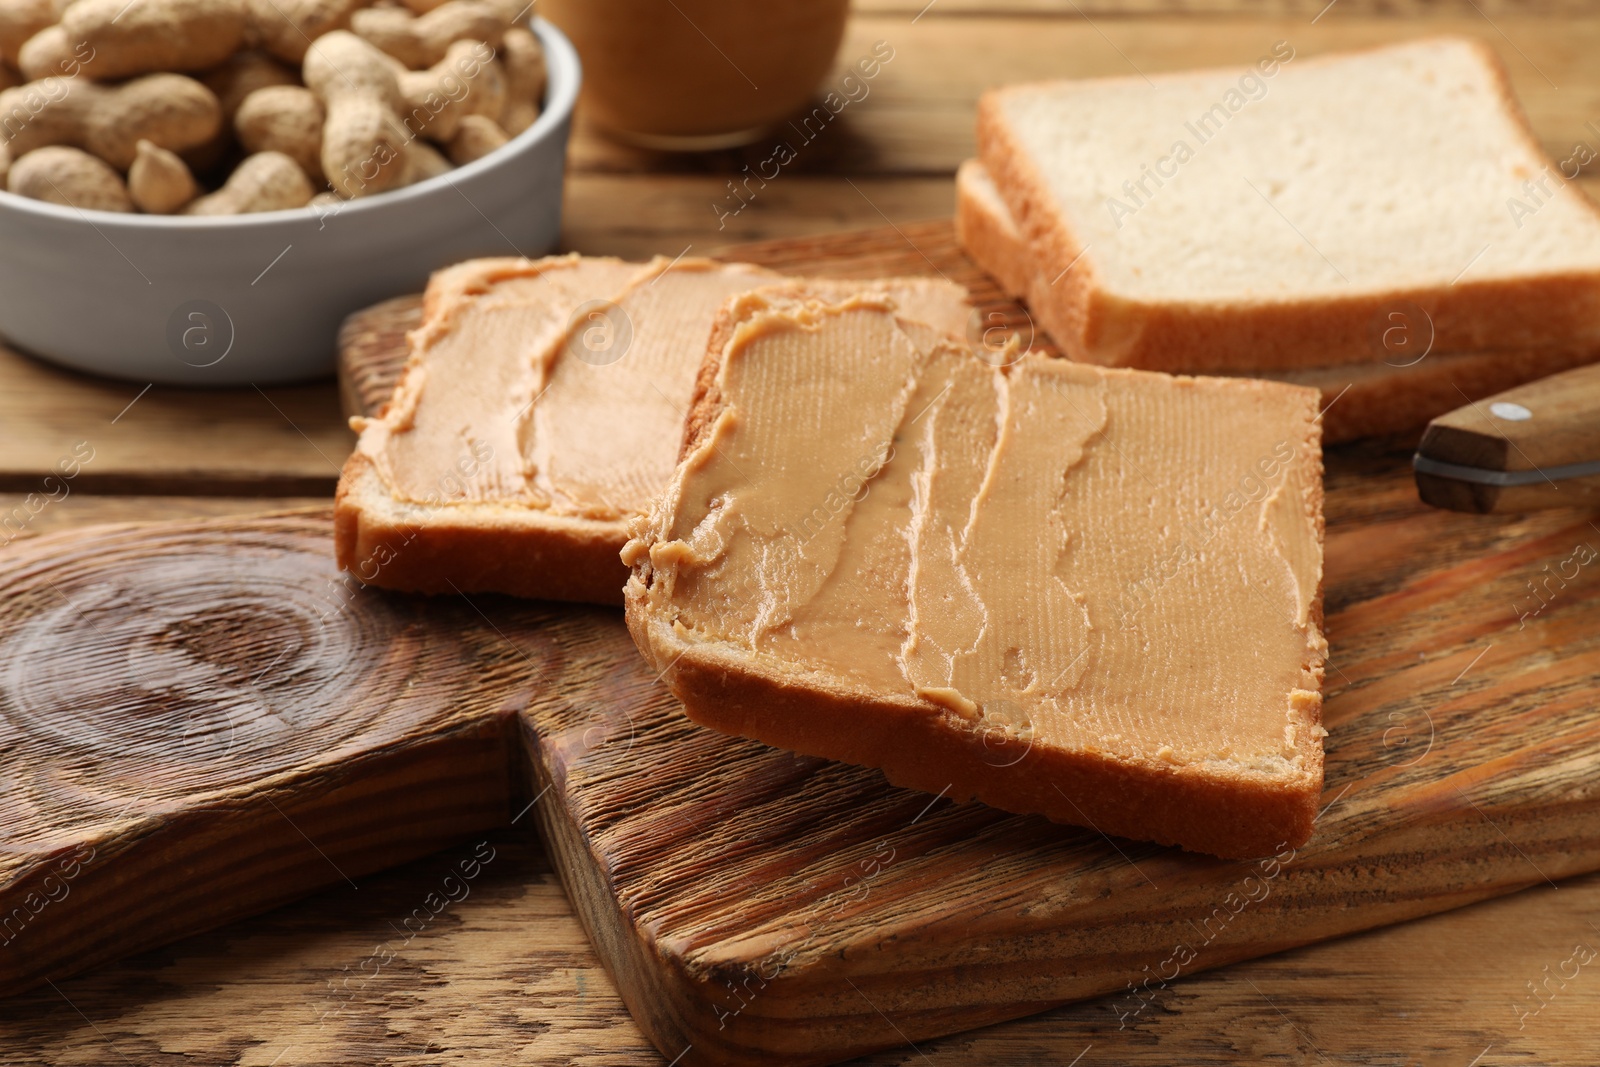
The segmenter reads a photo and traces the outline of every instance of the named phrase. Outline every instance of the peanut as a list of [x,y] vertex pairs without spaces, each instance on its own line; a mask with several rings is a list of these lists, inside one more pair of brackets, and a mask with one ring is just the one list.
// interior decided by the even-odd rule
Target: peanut
[[25,42],[39,32],[58,21],[50,0],[4,0],[0,5],[0,60],[13,66],[17,65],[20,49]]
[[434,147],[422,139],[414,139],[406,147],[404,157],[404,177],[401,184],[408,185],[435,177],[452,169],[450,161]]
[[258,89],[278,85],[300,85],[297,71],[260,52],[251,50],[237,53],[221,65],[201,75],[202,82],[217,95],[222,109],[223,123],[217,134],[208,143],[182,153],[185,162],[196,173],[211,172],[233,152],[237,145],[234,133],[234,120],[240,105],[248,95]]
[[193,72],[216,66],[238,51],[244,44],[249,24],[244,0],[76,0],[65,10],[60,24],[70,44],[87,46],[93,57],[83,63],[90,76],[102,81],[155,72]]
[[31,82],[54,76],[76,77],[82,70],[82,63],[93,54],[75,49],[64,28],[59,25],[52,25],[40,31],[25,42],[20,48],[17,65],[23,76]]
[[312,180],[320,184],[324,181],[320,159],[324,122],[324,108],[313,92],[301,86],[272,86],[253,92],[239,107],[233,126],[241,145],[250,153],[277,151],[290,156]]
[[9,142],[14,154],[21,155],[41,146],[65,144],[87,150],[124,172],[133,162],[138,140],[147,139],[159,146],[176,152],[208,142],[221,126],[220,107],[214,95],[195,80],[179,74],[151,74],[114,86],[105,86],[82,79],[50,78],[0,93],[0,136]]
[[189,204],[184,213],[190,215],[214,215],[254,213],[299,208],[309,203],[316,191],[307,175],[289,156],[279,152],[268,151],[249,156],[235,169],[221,189]]
[[401,100],[394,62],[363,39],[348,31],[334,31],[318,39],[307,52],[302,79],[323,103],[326,112],[321,157],[322,171],[335,190],[347,199],[374,194],[401,185],[404,174],[403,152],[410,138],[397,116]]
[[[522,24],[524,0],[374,0],[302,0],[0,0],[0,187],[18,183],[45,200],[158,214],[229,214],[299,207],[311,201],[324,178],[333,190],[318,199],[337,203],[428,179],[488,154],[536,120],[546,78],[539,40]],[[242,147],[246,156],[219,190],[206,196],[198,180]],[[40,184],[59,175],[60,193]],[[19,85],[14,66],[30,79]],[[284,62],[300,64],[299,78]],[[506,62],[495,56],[504,41]]]
[[7,187],[11,192],[35,199],[85,210],[129,212],[133,207],[128,191],[119,175],[103,161],[79,149],[62,146],[46,146],[19,157],[11,167],[7,179]]
[[177,155],[146,140],[137,142],[136,155],[128,175],[128,188],[132,201],[141,211],[152,214],[173,214],[195,199],[199,192],[199,187],[185,162]]
[[297,64],[302,62],[311,43],[327,33],[347,27],[353,12],[362,6],[365,0],[245,0],[249,7],[256,38],[263,49],[278,59]]
[[426,71],[402,71],[397,78],[406,107],[403,117],[408,131],[442,143],[453,136],[462,117],[469,115],[498,116],[503,109],[506,93],[504,73],[491,48],[482,42],[458,41],[450,46],[444,59]]
[[504,131],[491,119],[484,116],[471,115],[463,118],[455,134],[448,143],[446,151],[451,162],[458,166],[462,166],[482,158],[507,143],[509,139]]
[[429,67],[443,59],[451,45],[462,40],[481,41],[496,47],[509,23],[504,13],[486,0],[450,0],[420,17],[398,8],[378,8],[356,12],[350,21],[353,31],[413,70]]
[[531,126],[540,114],[547,80],[547,70],[542,46],[535,35],[525,27],[513,26],[506,31],[501,42],[500,59],[506,78],[506,102],[498,122],[508,135],[515,136]]
[[223,64],[203,75],[200,80],[218,97],[225,124],[231,128],[238,109],[244,99],[257,90],[271,86],[300,85],[299,75],[295,70],[260,52],[245,51],[236,54]]
[[450,0],[402,0],[404,6],[416,14],[421,15],[430,12]]
[[532,0],[483,0],[493,6],[499,11],[507,26],[516,25],[526,25],[529,17],[535,6]]

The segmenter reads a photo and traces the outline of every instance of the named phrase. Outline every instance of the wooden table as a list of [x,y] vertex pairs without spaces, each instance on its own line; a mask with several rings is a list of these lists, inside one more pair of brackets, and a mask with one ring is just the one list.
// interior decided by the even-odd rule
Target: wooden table
[[[1546,151],[1564,159],[1577,141],[1600,148],[1600,20],[1579,0],[1030,0],[860,0],[840,60],[847,64],[886,40],[895,53],[869,91],[734,216],[727,184],[768,150],[686,159],[623,149],[580,127],[572,146],[564,245],[588,254],[712,253],[725,244],[948,216],[953,204],[952,171],[972,151],[975,96],[991,83],[1042,76],[1119,74],[1248,61],[1284,39],[1303,55],[1441,32],[1472,34],[1498,48]],[[366,963],[451,862],[475,843],[0,1004],[0,1064],[646,1064],[663,1062],[634,1027],[587,942],[533,834],[513,829],[489,838],[495,855],[471,893],[374,975]],[[1588,876],[1402,926],[1224,969],[1175,984],[1137,1024],[1121,1030],[1109,1003],[1094,1002],[872,1058],[872,1063],[1365,1063],[1405,1065],[1595,1064],[1600,1042],[1600,876]],[[0,349],[0,542],[93,522],[238,514],[326,501],[351,442],[332,383],[204,394],[76,377]],[[45,476],[82,441],[94,452],[65,492]]]

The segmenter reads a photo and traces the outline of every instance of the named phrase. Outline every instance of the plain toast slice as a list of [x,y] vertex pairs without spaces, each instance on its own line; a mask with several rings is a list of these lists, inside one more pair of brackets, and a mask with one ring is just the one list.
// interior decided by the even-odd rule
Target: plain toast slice
[[1438,351],[1470,351],[1561,344],[1600,337],[1600,212],[1539,148],[1493,51],[1476,40],[1438,38],[1306,60],[1284,41],[1244,68],[1012,85],[986,93],[979,105],[979,155],[1037,259],[1047,283],[1033,312],[1072,358],[1103,364],[1187,371],[1311,367],[1384,358],[1373,342],[1391,311],[1413,307],[1430,317]]
[[[1238,370],[1214,373],[1258,377],[1318,389],[1322,395],[1324,444],[1338,444],[1366,436],[1383,435],[1414,429],[1470,400],[1476,400],[1567,369],[1600,361],[1600,340],[1591,339],[1519,349],[1461,353],[1436,352],[1430,324],[1416,309],[1394,309],[1373,332],[1373,352],[1382,354],[1382,361],[1284,370]],[[956,229],[964,251],[1014,298],[1035,309],[1049,303],[1044,274],[981,161],[965,160],[957,171]]]

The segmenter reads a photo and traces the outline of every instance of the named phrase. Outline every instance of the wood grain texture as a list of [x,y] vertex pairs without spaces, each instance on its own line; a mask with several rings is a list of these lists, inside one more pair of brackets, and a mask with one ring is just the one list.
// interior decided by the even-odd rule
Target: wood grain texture
[[59,475],[62,463],[78,459],[79,472],[66,480],[70,491],[154,495],[177,493],[288,496],[331,495],[340,465],[354,443],[330,390],[318,385],[197,391],[95,378],[52,367],[0,345],[0,493],[60,493],[46,478]]
[[33,493],[0,493],[0,550],[23,539],[94,524],[257,515],[269,510],[301,510],[327,504],[325,497],[280,497],[267,500],[255,497],[106,495],[73,490],[69,483],[52,498],[47,487]]
[[736,216],[718,216],[736,206],[728,187],[732,174],[660,174],[646,178],[634,173],[576,175],[568,181],[561,248],[642,260],[652,255],[707,254],[732,243],[804,237],[881,225],[888,219],[897,223],[951,216],[956,198],[949,174],[891,176],[859,175],[846,184],[833,177],[796,173],[769,184]]
[[525,663],[466,604],[407,601],[359,589],[332,567],[327,509],[303,516],[212,524],[103,527],[42,537],[11,547],[0,566],[0,710],[9,736],[0,758],[0,993],[8,993],[293,899],[315,889],[398,863],[507,820],[510,801],[509,722],[529,683]]
[[[531,835],[516,828],[487,838],[497,854],[463,898],[420,933],[397,936],[395,929],[478,844],[475,837],[408,865],[279,909],[0,1003],[0,1061],[20,1067],[181,1062],[190,1067],[321,1067],[332,1064],[414,1067],[420,1062],[491,1062],[510,1065],[578,1064],[587,1067],[667,1064],[635,1027]],[[1006,1024],[879,1053],[861,1064],[970,1067],[1043,1062],[1105,1065],[1218,1067],[1245,1062],[1369,1065],[1593,1067],[1600,989],[1589,967],[1569,979],[1575,947],[1600,945],[1600,877],[1585,877],[1401,925],[1188,977],[1169,986],[1147,1011],[1118,1028],[1118,997],[1086,1001]],[[1339,523],[1360,518],[1376,523],[1373,543],[1393,546],[1373,563],[1380,581],[1394,582],[1414,544],[1454,517],[1422,514],[1396,480],[1384,480],[1381,492],[1340,494]],[[1404,459],[1367,446],[1346,453],[1340,476],[1366,486],[1365,470],[1399,469]],[[158,501],[158,515],[197,515],[205,500]],[[1513,539],[1527,533],[1508,523],[1485,523],[1485,528]]]
[[[193,1067],[323,1067],[330,1065],[506,1064],[602,1066],[662,1063],[629,1018],[575,918],[526,818],[516,827],[464,838],[433,854],[384,873],[356,878],[248,922],[239,923],[0,1002],[0,1061],[10,1067],[186,1064]],[[449,878],[456,897],[424,923],[413,913],[444,893]]]
[[[894,17],[952,18],[999,17],[1020,15],[1095,18],[1193,17],[1197,16],[1302,17],[1308,20],[1327,9],[1328,0],[937,0],[931,5],[922,0],[856,0],[852,9],[858,14]],[[1593,11],[1591,6],[1578,0],[1339,0],[1338,7],[1342,15],[1410,19],[1449,14],[1473,14],[1475,9],[1497,18],[1508,16],[1579,16]]]
[[[416,1067],[420,1064],[499,1064],[508,1067],[662,1067],[669,1062],[648,1044],[624,1007],[526,824],[474,838],[394,870],[358,879],[359,891],[342,884],[295,904],[0,1003],[0,1048],[7,1067],[182,1064],[186,1067]],[[1083,1002],[999,1026],[886,1051],[856,1063],[862,1067],[978,1067],[1079,1062],[1076,1067],[1235,1067],[1239,1064],[1465,1066],[1592,1067],[1600,987],[1589,965],[1567,980],[1559,975],[1577,945],[1599,946],[1600,877],[1590,876],[1402,925],[1197,975],[1169,987],[1152,1008],[1119,1030],[1114,999]],[[493,855],[468,892],[419,932],[396,935],[395,927],[486,841]]]

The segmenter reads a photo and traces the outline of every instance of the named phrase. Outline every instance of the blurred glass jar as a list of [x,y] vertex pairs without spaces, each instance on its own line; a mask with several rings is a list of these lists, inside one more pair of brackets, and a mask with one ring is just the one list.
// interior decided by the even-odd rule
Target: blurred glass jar
[[590,119],[625,139],[650,147],[672,150],[707,150],[747,143],[801,109],[829,71],[841,44],[850,0],[539,0],[538,13],[564,31],[575,45],[583,64],[582,104]]

